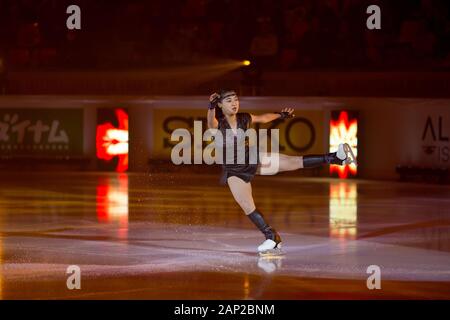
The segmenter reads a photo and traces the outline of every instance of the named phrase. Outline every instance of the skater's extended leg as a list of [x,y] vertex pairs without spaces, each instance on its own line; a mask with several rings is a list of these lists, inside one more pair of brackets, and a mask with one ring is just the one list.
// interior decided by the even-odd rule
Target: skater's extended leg
[[338,149],[336,152],[326,154],[322,155],[308,155],[304,156],[302,160],[304,168],[311,168],[327,164],[344,165],[352,163],[356,163],[356,159],[350,146],[346,143],[342,144],[339,144]]
[[276,248],[281,243],[281,239],[278,233],[265,221],[264,217],[260,211],[256,209],[252,195],[252,190],[250,182],[246,182],[239,178],[234,176],[227,178],[227,182],[235,200],[249,218],[265,236],[266,240],[263,244],[258,247],[258,251],[260,252]]
[[274,175],[280,172],[287,171],[291,171],[303,168],[302,156],[289,156],[284,154],[276,153],[270,153],[261,155],[260,160],[260,165],[259,165],[256,173],[260,175]]
[[356,161],[350,146],[347,144],[340,144],[337,152],[320,155],[290,156],[278,153],[264,154],[260,157],[260,165],[259,165],[256,173],[260,175],[273,175],[280,172],[297,170],[303,168],[311,168],[329,164],[333,164],[342,165],[354,162],[356,165]]

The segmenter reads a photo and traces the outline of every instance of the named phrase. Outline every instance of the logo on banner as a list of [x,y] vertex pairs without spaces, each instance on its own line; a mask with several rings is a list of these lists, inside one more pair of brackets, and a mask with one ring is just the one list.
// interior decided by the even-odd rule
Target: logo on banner
[[[270,129],[270,145],[267,144],[268,133],[268,129],[259,129],[258,132],[254,129],[250,128],[246,130],[237,129],[235,134],[232,129],[226,129],[226,133],[225,138],[219,129],[207,129],[203,134],[202,121],[194,121],[194,136],[192,142],[190,130],[179,128],[173,131],[171,135],[171,141],[179,141],[172,149],[171,156],[172,162],[177,165],[182,164],[192,164],[191,157],[191,151],[194,150],[194,164],[225,164],[246,164],[248,154],[249,164],[257,164],[258,153],[262,156],[268,152],[269,146],[272,153],[278,154],[279,148],[279,129]],[[271,167],[273,165],[277,166],[279,162],[268,163]],[[210,142],[204,149],[203,142]],[[237,146],[235,151],[235,141]],[[235,153],[238,155],[235,159]]]
[[[296,155],[307,152],[315,154],[324,152],[322,143],[323,139],[323,111],[309,110],[303,112],[302,117],[297,117],[288,121],[274,121],[269,124],[262,124],[256,123],[252,126],[258,134],[261,130],[267,130],[267,136],[268,140],[272,139],[271,135],[274,129],[279,129],[278,142],[280,152],[290,155]],[[177,140],[172,140],[172,133],[177,129],[187,129],[190,133],[193,142],[194,138],[194,125],[195,121],[200,121],[204,129],[206,126],[206,120],[203,110],[191,109],[157,109],[154,114],[153,120],[155,124],[154,129],[154,134],[153,153],[155,157],[170,159],[172,154],[173,148],[178,144]],[[202,147],[205,148],[209,145],[209,141],[202,141]],[[192,161],[194,158],[192,152]]]
[[64,155],[82,152],[83,133],[82,132],[82,109],[76,109],[69,110],[47,109],[4,109],[0,111],[0,150],[3,154],[18,155],[29,155],[33,154],[48,155]]
[[[429,156],[433,156],[437,157],[440,162],[448,162],[450,153],[449,150],[449,136],[444,133],[444,125],[443,116],[438,116],[437,121],[430,116],[428,116],[426,121],[422,135],[422,142],[424,143],[422,147],[424,153]],[[431,144],[425,144],[425,141],[429,141],[432,140]]]

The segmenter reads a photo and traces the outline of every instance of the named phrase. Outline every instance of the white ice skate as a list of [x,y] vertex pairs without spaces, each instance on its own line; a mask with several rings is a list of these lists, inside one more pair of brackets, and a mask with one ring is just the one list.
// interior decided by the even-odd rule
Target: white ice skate
[[354,163],[357,167],[357,163],[356,158],[349,144],[345,143],[343,144],[339,144],[336,156],[340,159],[343,160],[343,164],[348,165],[352,163]]
[[270,239],[266,239],[259,247],[258,245],[258,251],[260,255],[260,256],[275,255],[282,255],[283,253],[281,249],[282,244],[280,241],[278,244],[274,241]]

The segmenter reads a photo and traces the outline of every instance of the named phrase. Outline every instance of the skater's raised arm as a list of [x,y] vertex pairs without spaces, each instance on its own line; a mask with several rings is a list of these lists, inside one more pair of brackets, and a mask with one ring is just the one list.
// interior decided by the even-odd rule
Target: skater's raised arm
[[215,112],[216,102],[219,97],[220,96],[216,93],[214,93],[210,96],[209,101],[209,105],[207,115],[207,121],[208,129],[214,129],[218,128],[218,122],[216,118],[215,117]]
[[285,108],[280,112],[268,113],[260,115],[255,115],[251,114],[253,124],[254,123],[267,123],[273,121],[277,119],[282,119],[291,118],[295,116],[293,113],[295,109],[289,108]]

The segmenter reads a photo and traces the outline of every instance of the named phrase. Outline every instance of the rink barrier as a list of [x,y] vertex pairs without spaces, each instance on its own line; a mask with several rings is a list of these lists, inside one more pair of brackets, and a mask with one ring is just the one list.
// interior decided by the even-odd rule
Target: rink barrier
[[[295,107],[297,117],[308,117],[316,130],[316,142],[311,148],[299,151],[292,149],[284,151],[293,154],[321,153],[328,151],[330,113],[334,110],[358,111],[358,177],[373,179],[398,179],[397,166],[405,166],[437,168],[449,168],[450,160],[450,99],[357,98],[347,97],[250,97],[244,96],[240,98],[242,112],[260,113],[278,111],[285,107]],[[39,115],[41,110],[54,108],[62,110],[75,109],[82,109],[82,133],[77,137],[81,140],[82,148],[80,153],[70,155],[74,157],[84,157],[91,160],[86,162],[86,170],[98,170],[97,163],[96,143],[97,111],[103,108],[122,108],[128,112],[129,120],[129,131],[128,162],[130,171],[151,171],[149,160],[169,160],[167,156],[169,148],[160,148],[170,135],[164,128],[164,119],[171,117],[181,117],[185,123],[199,117],[205,119],[208,96],[39,96],[0,96],[0,110],[29,109]],[[299,133],[292,136],[300,146],[300,141],[308,134],[303,127],[298,126]],[[278,126],[288,126],[288,121]],[[0,141],[3,136],[0,129]],[[0,122],[5,122],[1,117]]]

